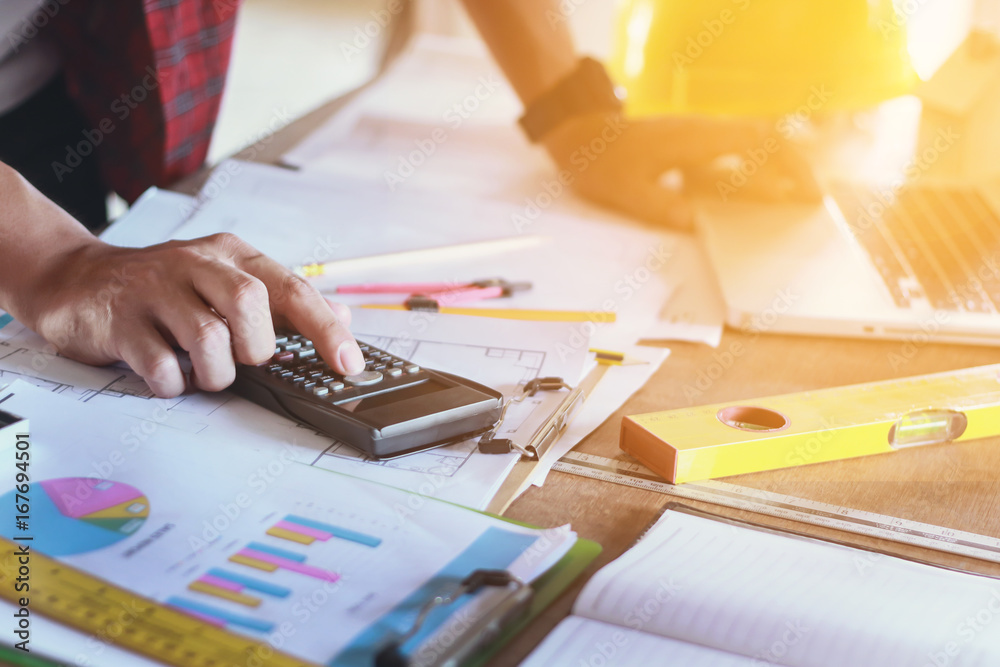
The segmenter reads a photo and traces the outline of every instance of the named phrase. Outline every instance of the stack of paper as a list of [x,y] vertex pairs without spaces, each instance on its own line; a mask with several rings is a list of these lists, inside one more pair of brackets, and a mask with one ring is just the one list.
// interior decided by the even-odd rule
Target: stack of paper
[[[468,198],[462,195],[426,192],[382,194],[350,179],[311,171],[299,172],[248,163],[228,163],[219,167],[220,172],[235,164],[235,173],[214,197],[203,197],[193,215],[172,236],[184,240],[222,231],[231,232],[288,266],[347,260],[372,255],[490,241],[500,242],[500,252],[454,257],[444,252],[432,260],[414,264],[393,258],[358,269],[350,262],[315,281],[320,289],[333,292],[339,284],[443,281],[459,284],[490,277],[532,282],[532,288],[499,301],[478,302],[481,308],[519,308],[617,313],[615,325],[580,325],[578,335],[565,343],[588,348],[588,337],[600,348],[635,343],[655,322],[673,287],[667,278],[676,240],[674,235],[628,223],[615,224],[560,214],[548,214],[522,227],[518,222],[521,208],[508,202]],[[510,252],[508,241],[529,236],[538,240]],[[375,300],[370,294],[360,299],[338,295],[340,301],[355,306]],[[400,304],[406,295],[391,295],[386,298]]]
[[[532,377],[557,376],[574,385],[581,379],[585,355],[590,346],[626,351],[646,364],[610,369],[598,400],[592,401],[528,481],[540,485],[550,465],[609,416],[656,371],[668,351],[635,348],[636,342],[654,328],[669,326],[659,316],[670,295],[676,243],[688,240],[626,221],[614,223],[564,213],[544,215],[525,229],[518,229],[519,205],[495,199],[474,199],[432,191],[383,193],[347,177],[315,171],[296,172],[269,166],[233,162],[220,166],[216,173],[227,173],[226,187],[214,191],[207,186],[193,215],[174,231],[174,238],[193,238],[220,231],[231,232],[290,266],[337,259],[324,276],[312,279],[323,292],[353,308],[355,334],[380,346],[375,336],[399,329],[398,321],[412,321],[411,330],[428,318],[436,321],[435,333],[455,332],[454,344],[489,344],[493,347],[546,351],[548,364]],[[336,295],[338,285],[377,283],[445,282],[455,285],[492,277],[531,282],[532,288],[503,299],[477,302],[474,307],[487,314],[491,308],[570,311],[588,314],[615,313],[614,323],[577,322],[566,324],[503,320],[502,328],[490,319],[409,313],[396,319],[377,317],[363,306],[402,302],[407,295]],[[479,478],[473,488],[485,492],[476,506],[486,505],[509,468],[473,452],[473,443],[466,444],[471,459],[498,472],[487,485]],[[449,365],[446,360],[422,361],[413,360],[506,389],[476,376],[475,365]],[[379,261],[371,255],[440,248],[431,261],[401,261],[398,254]],[[536,398],[536,418],[563,397],[557,394]],[[481,251],[470,257],[468,252],[448,253],[447,246],[477,242]],[[511,252],[509,241],[531,237],[536,241]],[[386,466],[415,465],[414,456]],[[534,432],[513,422],[521,438]],[[389,351],[408,357],[412,351],[388,346]],[[469,503],[471,495],[443,496]],[[367,256],[372,260],[362,266],[352,260]],[[489,252],[490,242],[498,243],[498,252]],[[419,456],[430,459],[438,455],[431,452]]]
[[[519,233],[534,233],[550,217],[578,223],[580,237],[591,238],[591,249],[598,252],[605,237],[597,236],[581,222],[588,219],[603,228],[627,234],[638,228],[635,222],[579,199],[566,182],[560,182],[551,160],[540,147],[530,145],[515,123],[522,107],[480,41],[421,34],[381,79],[354,99],[342,112],[285,155],[284,162],[308,172],[357,181],[363,187],[385,194],[428,192],[496,200],[511,204]],[[652,307],[652,321],[642,329],[631,329],[634,338],[686,340],[718,345],[724,318],[722,298],[700,249],[690,236],[658,230],[672,254],[663,276],[670,292]],[[608,260],[584,253],[580,263],[588,267]]]
[[[543,532],[527,529],[446,503],[298,464],[290,448],[276,452],[250,428],[231,438],[205,438],[167,428],[147,429],[142,421],[15,382],[0,395],[6,409],[31,420],[30,519],[17,536],[31,536],[30,548],[164,604],[318,664],[370,664],[388,634],[408,631],[423,603],[448,590],[475,569],[507,569],[529,583],[554,565],[576,541],[570,529]],[[74,664],[83,655],[88,663],[113,664],[103,643],[32,617],[32,645]],[[14,491],[7,487],[0,508],[1,533],[9,540],[14,536]],[[436,627],[451,632],[440,615],[422,635],[431,638]],[[486,601],[461,600],[470,610]],[[11,443],[0,454],[14,460]],[[115,664],[140,664],[134,656]]]
[[[104,234],[107,241],[133,247],[230,231],[290,267],[332,261],[328,274],[315,280],[320,290],[352,307],[354,334],[425,366],[462,375],[494,387],[510,396],[534,377],[557,376],[575,385],[593,365],[586,353],[591,346],[623,351],[646,364],[608,368],[594,395],[529,482],[542,483],[549,464],[607,418],[656,371],[668,351],[634,346],[641,338],[680,337],[716,342],[721,327],[703,316],[707,281],[689,282],[678,275],[698,269],[697,250],[689,238],[639,224],[583,203],[553,179],[547,156],[526,144],[513,124],[519,104],[480,50],[446,41],[420,41],[389,73],[288,158],[307,166],[299,171],[232,161],[219,165],[196,199],[152,190]],[[123,367],[93,369],[62,358],[19,324],[0,321],[0,383],[17,378],[177,430],[234,439],[249,426],[273,449],[289,445],[297,460],[479,508],[486,507],[515,462],[515,455],[482,455],[472,441],[387,462],[369,462],[349,448],[229,394],[197,394],[163,402],[152,398],[142,380]],[[493,277],[532,282],[532,289],[503,300],[480,301],[475,307],[616,314],[616,323],[552,323],[480,318],[369,310],[360,306],[402,302],[406,295],[356,297],[335,294],[338,285],[373,282],[464,282]],[[524,445],[564,394],[541,395],[511,411],[503,433]],[[419,80],[421,104],[398,104]],[[417,261],[385,254],[431,249]],[[431,70],[434,91],[424,90]],[[680,304],[674,313],[665,304]]]
[[[287,451],[296,461],[369,479],[479,509],[485,508],[517,459],[515,455],[480,455],[473,440],[388,461],[370,461],[350,447],[228,393],[195,393],[172,399],[155,399],[139,376],[123,366],[95,368],[60,357],[44,340],[14,321],[0,328],[0,386],[19,378],[97,409],[107,409],[143,420],[153,428],[196,434],[224,441],[241,441],[249,430],[258,435],[245,445],[269,452]],[[357,336],[430,368],[461,374],[511,395],[525,382],[536,377],[561,376],[578,382],[586,359],[586,349],[556,350],[571,333],[570,323],[511,322],[500,330],[487,319],[399,312],[358,310],[352,327]],[[555,392],[522,409],[513,410],[506,428],[529,434],[562,397]]]

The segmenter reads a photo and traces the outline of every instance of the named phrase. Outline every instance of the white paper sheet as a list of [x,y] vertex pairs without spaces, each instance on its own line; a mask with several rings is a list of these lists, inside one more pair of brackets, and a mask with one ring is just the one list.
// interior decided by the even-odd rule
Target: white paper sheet
[[618,667],[655,665],[663,667],[764,667],[770,663],[642,632],[618,625],[614,625],[572,615],[562,621],[521,665],[521,667],[549,667],[553,665],[614,665]]
[[560,438],[542,458],[516,492],[514,498],[518,497],[531,487],[543,485],[553,465],[612,415],[653,376],[670,354],[668,349],[633,346],[623,350],[629,357],[647,362],[633,365],[608,366],[599,382],[588,397],[583,407]]
[[[560,246],[570,244],[563,252],[548,250],[549,258],[572,254],[579,259],[575,271],[538,262],[542,249],[530,257],[522,254],[518,264],[525,267],[530,259],[544,276],[561,272],[570,286],[580,279],[581,267],[613,267],[620,272],[616,280],[626,279],[643,264],[634,258],[620,262],[614,252],[602,258],[600,249],[615,246],[615,231],[627,235],[623,242],[638,248],[643,242],[632,237],[636,223],[579,199],[568,185],[558,182],[556,171],[545,151],[528,143],[514,121],[508,102],[516,98],[505,81],[494,95],[505,103],[488,105],[457,122],[446,110],[461,87],[496,70],[480,43],[432,38],[418,39],[381,78],[352,101],[347,108],[283,158],[314,178],[322,175],[333,181],[348,179],[362,188],[389,196],[411,193],[434,193],[449,197],[460,191],[462,196],[510,204],[519,232],[551,234]],[[650,313],[645,319],[625,321],[609,346],[631,344],[640,338],[694,341],[717,345],[722,331],[724,311],[711,271],[691,237],[657,230],[666,237],[665,247],[672,248],[668,265],[659,281],[667,288],[642,300],[641,310]],[[415,72],[434,71],[429,90],[422,90],[421,105],[398,104],[412,86]],[[627,285],[611,282],[622,289],[614,298],[626,293]],[[587,289],[595,282],[584,278]]]
[[418,35],[384,75],[332,119],[286,154],[283,159],[287,164],[301,166],[329,154],[332,147],[338,146],[347,128],[353,125],[359,115],[369,112],[408,121],[427,123],[449,128],[483,124],[514,123],[520,112],[519,101],[479,41],[431,35]]
[[[3,393],[5,409],[31,420],[31,516],[26,534],[33,536],[32,548],[139,593],[174,606],[209,605],[215,619],[233,615],[262,625],[255,629],[231,621],[226,627],[255,639],[269,641],[298,656],[325,664],[349,647],[366,646],[365,635],[378,622],[399,628],[415,615],[398,607],[413,594],[428,599],[441,590],[416,592],[434,577],[452,578],[461,568],[518,566],[520,575],[531,581],[574,543],[572,531],[548,531],[544,542],[534,542],[542,534],[450,505],[296,463],[287,452],[273,452],[250,431],[231,441],[184,435],[169,429],[152,430],[140,443],[129,443],[123,438],[139,421],[43,391],[24,382],[13,382]],[[284,594],[244,588],[242,593],[260,601],[254,606],[244,605],[189,587],[213,568],[287,590]],[[304,545],[270,533],[281,522],[320,522],[331,535]],[[276,571],[264,572],[231,559],[237,554],[262,559],[277,549],[287,553]],[[36,647],[73,660],[74,651],[35,634]],[[13,536],[13,498],[0,509],[4,536]],[[518,559],[529,547],[534,549],[532,559]],[[13,480],[6,480],[3,492],[12,493]],[[306,600],[314,602],[304,614]]]
[[[544,184],[553,179],[553,165],[544,150],[529,144],[515,124],[509,122],[468,124],[446,129],[437,124],[401,120],[397,117],[383,117],[369,110],[357,117],[354,125],[345,128],[333,147],[301,167],[305,172],[329,174],[331,178],[346,178],[362,183],[371,190],[385,194],[400,192],[437,192],[445,194],[460,192],[465,196],[524,204],[544,190]],[[553,205],[558,211],[575,203],[577,210],[586,210],[569,191],[564,191]]]
[[195,198],[186,195],[153,187],[142,194],[123,216],[114,221],[99,237],[106,242],[121,247],[144,247],[168,240],[194,209]]
[[[347,445],[323,436],[227,392],[186,394],[175,399],[154,399],[142,379],[123,366],[95,368],[60,357],[45,341],[15,321],[0,328],[0,384],[20,379],[84,403],[136,417],[151,425],[218,438],[238,440],[249,430],[258,433],[271,450],[290,448],[297,460],[321,468],[343,472],[480,509],[485,508],[516,461],[515,455],[481,455],[471,441],[387,461],[369,461]],[[490,319],[390,311],[358,310],[352,329],[363,339],[386,346],[427,367],[463,375],[509,393],[526,380],[553,375],[578,379],[585,363],[587,343],[571,348],[563,343],[573,335],[572,324],[513,321],[500,328]],[[559,400],[554,393],[512,412],[508,424],[530,437],[533,425],[541,422]]]
[[659,321],[646,331],[645,338],[659,340],[679,340],[704,343],[713,347],[719,347],[723,331],[726,309],[724,300],[713,269],[698,240],[692,236],[684,235],[677,238],[668,272],[668,278],[676,287],[671,296],[660,312]]
[[[390,197],[353,187],[351,182],[336,182],[325,176],[309,177],[290,170],[258,164],[229,161],[217,167],[200,194],[196,211],[172,236],[178,239],[190,239],[221,232],[233,233],[284,265],[291,267],[402,251],[509,238],[517,235],[505,209],[458,197],[443,197],[424,194],[409,194]],[[219,176],[225,176],[224,185],[217,186]]]
[[[586,348],[569,348],[562,343],[571,335],[571,324],[512,321],[499,328],[491,319],[427,313],[375,310],[356,310],[352,328],[361,339],[427,367],[463,375],[511,396],[527,381],[540,377],[580,378],[587,355]],[[353,449],[337,443],[326,449],[314,465],[364,477],[422,494],[426,494],[482,509],[488,504],[517,460],[517,454],[489,455],[478,453],[475,440],[378,463],[364,460]],[[559,406],[561,393],[543,393],[507,411],[500,434],[526,446],[535,429]]]
[[[531,219],[525,217],[523,205],[434,193],[380,194],[342,182],[334,186],[327,175],[240,163],[240,168],[214,197],[202,199],[198,209],[174,235],[178,238],[191,238],[229,230],[288,266],[491,240],[541,237],[544,241],[511,251],[457,258],[443,254],[437,260],[418,265],[409,262],[380,264],[365,269],[331,267],[330,274],[314,281],[324,291],[344,283],[439,281],[461,283],[497,276],[514,281],[531,281],[532,289],[503,299],[475,303],[475,307],[617,312],[615,325],[579,325],[582,335],[591,335],[595,345],[613,348],[636,342],[656,321],[674,286],[667,277],[677,235],[622,219],[612,221],[550,213]],[[349,298],[337,297],[349,305],[379,301],[379,297]],[[390,295],[381,299],[400,304],[406,295]],[[226,164],[216,170],[225,174]]]

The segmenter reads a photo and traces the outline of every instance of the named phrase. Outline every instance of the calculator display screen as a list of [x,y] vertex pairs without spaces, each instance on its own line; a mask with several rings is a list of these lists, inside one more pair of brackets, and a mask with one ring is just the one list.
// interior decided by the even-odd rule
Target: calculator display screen
[[381,407],[402,401],[423,396],[450,388],[449,386],[434,380],[428,380],[420,383],[407,385],[398,389],[382,392],[371,396],[367,396],[337,404],[338,407],[354,413],[362,413],[368,410]]

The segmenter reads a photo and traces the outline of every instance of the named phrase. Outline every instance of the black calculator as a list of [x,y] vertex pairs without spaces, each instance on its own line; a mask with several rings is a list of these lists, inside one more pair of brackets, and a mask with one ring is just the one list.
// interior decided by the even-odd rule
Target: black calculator
[[232,391],[260,405],[352,446],[373,458],[391,458],[477,436],[489,431],[501,418],[503,395],[490,388],[452,374],[427,369],[358,340],[366,362],[365,371],[347,377],[336,372],[320,358],[311,340],[299,334],[278,334],[275,354],[269,362],[260,366],[238,365]]

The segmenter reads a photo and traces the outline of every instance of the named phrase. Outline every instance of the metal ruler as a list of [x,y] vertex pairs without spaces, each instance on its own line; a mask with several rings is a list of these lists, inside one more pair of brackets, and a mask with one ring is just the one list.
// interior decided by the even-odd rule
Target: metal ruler
[[[20,608],[20,598],[28,598],[28,616],[38,614],[93,636],[99,640],[176,667],[244,667],[249,664],[264,667],[314,667],[311,663],[275,651],[268,643],[233,633],[209,624],[76,569],[32,550],[25,556],[14,542],[0,538],[0,596]],[[28,590],[16,591],[15,586],[19,579],[29,586]]]
[[682,499],[701,501],[718,505],[879,538],[1000,563],[1000,539],[963,531],[800,498],[717,481],[709,481],[673,485],[640,464],[570,451],[553,466],[553,470],[652,491]]

